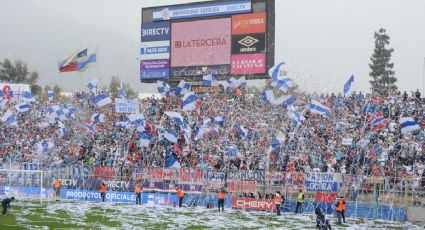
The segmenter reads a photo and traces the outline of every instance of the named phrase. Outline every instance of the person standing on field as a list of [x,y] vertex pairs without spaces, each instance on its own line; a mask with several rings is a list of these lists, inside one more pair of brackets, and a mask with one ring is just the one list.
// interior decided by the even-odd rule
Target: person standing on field
[[176,191],[179,201],[179,207],[181,208],[183,203],[184,193],[181,189],[177,188],[176,187]]
[[282,197],[280,191],[276,191],[274,201],[276,208],[277,216],[280,216],[281,214],[281,209],[280,209],[282,201]]
[[137,204],[139,204],[140,206],[141,202],[141,198],[142,188],[140,184],[137,184],[135,187],[136,203]]
[[219,191],[217,196],[218,200],[218,210],[220,213],[220,208],[221,206],[223,213],[224,211],[224,206],[225,192],[223,188],[221,188],[220,191]]
[[304,201],[304,192],[303,194],[302,189],[299,189],[299,192],[297,196],[297,203],[295,213],[298,213],[298,209],[300,214],[301,212],[302,214],[302,205]]
[[60,179],[56,179],[54,183],[55,198],[57,202],[58,200],[59,202],[60,195],[61,185],[61,181]]
[[102,202],[105,202],[106,193],[107,189],[106,185],[103,181],[99,189],[99,190],[102,200]]

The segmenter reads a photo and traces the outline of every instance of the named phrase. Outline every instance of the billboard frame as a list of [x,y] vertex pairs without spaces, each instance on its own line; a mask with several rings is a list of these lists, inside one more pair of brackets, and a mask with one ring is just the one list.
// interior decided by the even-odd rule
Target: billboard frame
[[[238,78],[243,76],[247,79],[270,79],[266,71],[274,65],[275,53],[275,0],[251,0],[251,12],[247,13],[231,14],[218,15],[214,16],[198,17],[189,18],[173,20],[169,20],[157,21],[153,20],[153,12],[155,9],[171,7],[189,7],[201,4],[207,4],[231,2],[235,0],[211,0],[213,1],[195,2],[171,5],[162,5],[158,6],[141,8],[141,22],[142,24],[146,23],[170,21],[170,37],[172,33],[172,28],[171,23],[176,22],[195,21],[222,18],[230,18],[234,15],[249,14],[251,13],[266,12],[266,37],[265,41],[266,45],[266,70],[264,74],[248,74],[244,75],[238,74],[220,75],[216,75],[217,80],[225,80],[234,77]],[[161,80],[168,82],[171,84],[184,80],[190,82],[197,82],[202,81],[202,75],[197,76],[193,76],[171,77],[171,72],[168,78],[158,79],[142,79],[141,76],[140,62],[139,65],[139,78],[142,83],[152,83]],[[264,11],[258,11],[253,7],[257,4],[264,4],[265,6]],[[171,56],[172,50],[170,45],[170,64],[171,62]],[[169,70],[171,71],[171,65]]]

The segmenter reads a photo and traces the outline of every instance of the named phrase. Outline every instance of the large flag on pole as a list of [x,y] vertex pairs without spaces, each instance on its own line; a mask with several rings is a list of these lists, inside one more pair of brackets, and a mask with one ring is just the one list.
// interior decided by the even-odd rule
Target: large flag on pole
[[347,96],[351,94],[352,87],[354,83],[354,75],[352,75],[347,81],[344,85],[343,89],[344,95],[348,95]]
[[59,62],[58,65],[59,72],[76,72],[74,71],[82,72],[86,70],[89,66],[97,61],[96,51],[94,51],[90,53],[88,52],[88,48],[84,48],[76,51],[67,58]]

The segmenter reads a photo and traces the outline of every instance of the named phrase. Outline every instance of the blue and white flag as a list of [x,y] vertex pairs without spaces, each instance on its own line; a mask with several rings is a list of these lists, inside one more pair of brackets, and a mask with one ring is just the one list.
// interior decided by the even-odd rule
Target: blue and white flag
[[211,75],[205,75],[204,74],[203,79],[202,85],[207,87],[211,87],[218,86],[218,82],[215,76]]
[[301,125],[304,122],[305,118],[303,115],[292,106],[291,105],[288,109],[287,113],[289,117],[293,121],[295,122],[297,126]]
[[285,135],[281,132],[279,131],[275,136],[275,137],[272,142],[268,150],[267,151],[268,154],[272,152],[274,148],[281,146],[284,143],[285,139]]
[[96,79],[92,80],[92,81],[88,83],[87,87],[91,92],[95,94],[97,91],[97,87],[98,81],[99,80]]
[[105,116],[104,114],[96,113],[92,115],[90,119],[93,123],[93,124],[102,123],[105,121]]
[[236,123],[234,125],[235,129],[239,132],[241,136],[246,137],[248,133],[244,128],[244,127]]
[[186,129],[188,128],[188,124],[185,121],[183,117],[179,114],[175,112],[173,112],[167,111],[163,113],[169,116],[170,120],[177,125],[182,129]]
[[183,80],[181,80],[178,85],[174,90],[174,94],[178,96],[179,95],[185,94],[189,92],[190,92],[191,86],[191,85]]
[[130,127],[128,122],[126,121],[120,121],[118,122],[114,122],[112,123],[113,127],[116,127],[126,129]]
[[166,95],[170,90],[170,86],[166,83],[162,81],[158,81],[157,83],[157,87],[158,91],[161,95],[162,96]]
[[151,140],[154,137],[151,134],[143,132],[141,132],[139,133],[141,146],[145,147],[149,147]]
[[273,79],[271,80],[276,80],[282,76],[283,76],[283,66],[285,63],[283,62],[281,62],[279,63],[274,66],[270,68],[268,72],[270,77]]
[[294,104],[297,99],[297,97],[292,95],[288,95],[281,98],[277,99],[276,98],[276,103],[279,103],[281,106],[286,108],[292,105],[293,104]]
[[272,82],[271,85],[272,86],[284,92],[285,92],[290,88],[293,86],[291,77],[285,76],[281,79],[277,79]]
[[24,100],[28,102],[34,102],[36,101],[34,97],[31,92],[24,91],[23,93],[22,91],[22,95],[23,99]]
[[112,101],[110,97],[108,95],[104,94],[100,94],[98,95],[93,98],[93,102],[96,106],[101,107],[109,104],[113,102]]
[[319,115],[324,115],[330,111],[330,109],[326,106],[322,104],[321,103],[314,100],[312,100],[310,104],[310,110],[312,113],[321,114]]
[[47,95],[48,101],[49,101],[53,100],[54,96],[54,91],[53,90],[49,90],[48,92],[47,90]]
[[5,123],[12,126],[17,125],[17,119],[13,112],[9,109],[10,110],[6,111],[1,120]]
[[224,85],[227,87],[232,88],[236,88],[245,87],[247,84],[245,77],[242,77],[238,79],[236,79],[232,77],[232,78],[229,79],[224,82]]
[[54,145],[54,143],[50,140],[44,140],[40,142],[37,145],[37,152],[40,153],[44,153],[51,149]]
[[217,125],[223,126],[226,120],[227,120],[227,116],[218,116],[214,118],[214,124],[218,124]]
[[348,96],[349,95],[351,94],[351,90],[354,83],[354,75],[351,75],[351,76],[344,85],[343,89],[344,95]]
[[415,131],[420,129],[420,127],[418,123],[411,117],[401,117],[400,120],[399,119],[402,134],[407,134],[407,133]]
[[122,99],[125,99],[126,97],[126,91],[124,87],[123,86],[122,82],[121,81],[120,87],[118,91],[118,97]]
[[172,130],[168,130],[164,133],[164,137],[168,140],[173,143],[177,143],[179,137],[178,133]]
[[183,111],[188,112],[193,111],[196,107],[196,96],[194,92],[190,92],[190,93],[185,94],[183,98],[182,99],[182,103]]
[[234,158],[242,158],[242,155],[234,145],[232,145],[227,148],[226,157],[233,159]]
[[180,163],[179,163],[174,155],[175,154],[170,154],[167,158],[165,162],[165,168],[181,168]]
[[22,102],[18,104],[15,107],[15,109],[19,112],[17,113],[25,112],[29,111],[30,107],[28,103],[26,102]]
[[208,126],[209,125],[202,125],[202,126],[197,128],[194,133],[196,139],[201,139],[204,135],[204,134],[209,132],[210,130]]
[[59,128],[58,130],[60,137],[63,137],[66,133],[66,129],[64,128]]
[[133,126],[138,127],[139,131],[141,128],[143,131],[146,125],[146,122],[144,116],[141,114],[131,114],[128,116],[128,120]]

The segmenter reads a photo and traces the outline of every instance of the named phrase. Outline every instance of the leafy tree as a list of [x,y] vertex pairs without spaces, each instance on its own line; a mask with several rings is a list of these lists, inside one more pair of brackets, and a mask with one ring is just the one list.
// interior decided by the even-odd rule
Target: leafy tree
[[375,42],[375,46],[374,51],[370,59],[371,63],[369,65],[371,70],[370,74],[371,80],[370,79],[371,88],[372,92],[380,95],[396,93],[397,87],[394,83],[398,80],[395,76],[395,71],[393,71],[394,64],[390,62],[391,58],[391,55],[394,50],[393,48],[386,48],[390,43],[390,37],[386,33],[385,29],[381,28],[379,31],[374,33]]
[[119,94],[119,90],[121,87],[121,83],[126,92],[126,97],[129,98],[135,98],[138,96],[136,92],[130,87],[130,84],[126,83],[122,83],[122,81],[120,81],[118,77],[114,76],[113,76],[110,82],[108,90],[109,96],[112,98],[117,98]]
[[51,90],[55,91],[54,92],[54,99],[61,99],[61,95],[62,89],[60,86],[56,85],[53,86],[53,87],[49,85],[45,85],[43,90],[39,92],[38,97],[39,98],[44,101],[48,100],[47,96],[47,92]]
[[31,88],[32,93],[38,94],[42,87],[36,84],[39,77],[37,71],[29,71],[27,64],[21,60],[16,60],[13,62],[7,58],[0,62],[0,81],[14,83],[18,83],[29,84]]

